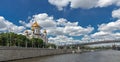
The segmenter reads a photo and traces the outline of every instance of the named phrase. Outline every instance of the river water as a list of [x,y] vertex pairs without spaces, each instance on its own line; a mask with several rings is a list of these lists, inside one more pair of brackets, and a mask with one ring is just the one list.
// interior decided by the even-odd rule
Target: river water
[[107,51],[102,51],[90,52],[79,54],[70,54],[56,55],[52,56],[40,57],[28,59],[21,60],[11,61],[12,62],[120,62],[120,51],[110,50],[105,50]]

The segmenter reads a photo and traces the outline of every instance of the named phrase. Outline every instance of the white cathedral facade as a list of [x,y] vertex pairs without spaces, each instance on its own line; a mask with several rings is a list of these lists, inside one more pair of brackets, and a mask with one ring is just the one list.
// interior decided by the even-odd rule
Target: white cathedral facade
[[41,30],[41,28],[39,24],[35,21],[32,25],[31,28],[31,32],[30,32],[27,30],[24,32],[26,37],[30,39],[31,38],[39,38],[43,40],[43,42],[48,43],[47,33],[45,29],[42,33]]

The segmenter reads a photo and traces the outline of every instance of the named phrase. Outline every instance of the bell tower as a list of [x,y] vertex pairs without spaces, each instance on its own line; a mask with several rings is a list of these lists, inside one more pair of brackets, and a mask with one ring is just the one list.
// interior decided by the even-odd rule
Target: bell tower
[[46,28],[43,33],[44,33],[44,39],[45,43],[48,43],[47,34]]
[[33,34],[35,38],[39,38],[40,32],[40,25],[35,21],[32,26],[31,28],[33,32]]

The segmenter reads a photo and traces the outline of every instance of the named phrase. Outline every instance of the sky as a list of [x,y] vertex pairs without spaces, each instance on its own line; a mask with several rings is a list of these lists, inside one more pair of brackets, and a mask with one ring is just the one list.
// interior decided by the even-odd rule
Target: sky
[[13,32],[19,34],[24,34],[25,29],[30,31],[32,25],[34,21],[37,21],[42,28],[41,29],[42,32],[45,28],[47,31],[49,43],[54,43],[58,45],[69,44],[75,44],[87,42],[91,42],[101,40],[111,40],[120,39],[120,0],[11,0],[13,1],[7,0],[0,0],[0,32]]

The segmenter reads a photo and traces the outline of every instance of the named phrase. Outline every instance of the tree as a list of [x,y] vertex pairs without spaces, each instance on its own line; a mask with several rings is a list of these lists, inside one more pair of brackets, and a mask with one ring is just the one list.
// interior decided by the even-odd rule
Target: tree
[[1,46],[7,46],[7,39],[6,34],[2,33],[1,34],[3,35],[0,35],[0,42]]
[[41,47],[42,49],[44,42],[43,44],[43,40],[38,38],[33,38],[31,39],[32,45],[32,47]]
[[7,45],[12,46],[26,47],[38,47],[42,48],[45,44],[42,39],[36,38],[29,39],[25,36],[20,34],[16,34],[11,32],[9,33],[1,33],[0,36],[0,46],[9,46]]
[[56,45],[51,43],[50,43],[46,45],[47,48],[52,47],[52,48],[56,48]]

